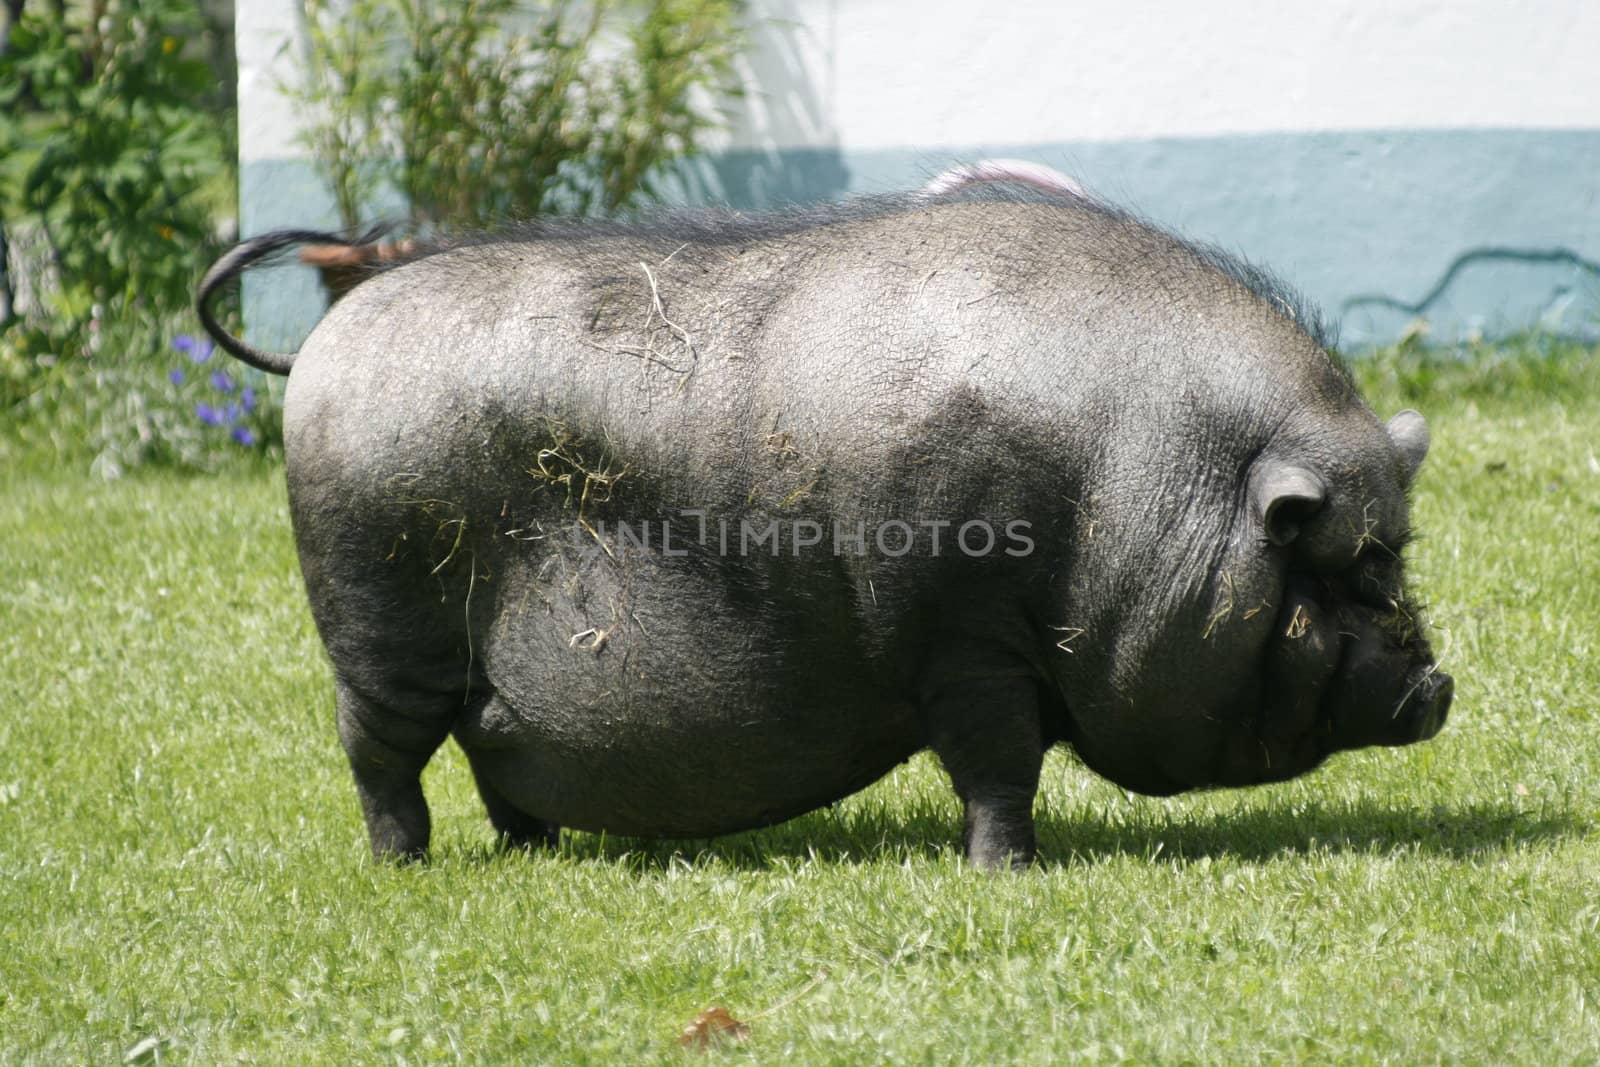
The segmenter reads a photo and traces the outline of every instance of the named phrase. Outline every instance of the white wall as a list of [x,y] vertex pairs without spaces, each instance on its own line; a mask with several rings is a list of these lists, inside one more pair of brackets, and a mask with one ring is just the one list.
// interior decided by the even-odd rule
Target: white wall
[[1519,3],[1504,0],[1325,0],[1321,2],[1104,0],[943,3],[924,0],[768,0],[756,3],[759,48],[750,87],[758,102],[797,92],[816,104],[803,121],[779,107],[775,117],[759,102],[735,132],[735,145],[793,147],[830,143],[861,148],[1106,140],[1284,132],[1511,127],[1594,129],[1600,122],[1600,1],[1572,0]]

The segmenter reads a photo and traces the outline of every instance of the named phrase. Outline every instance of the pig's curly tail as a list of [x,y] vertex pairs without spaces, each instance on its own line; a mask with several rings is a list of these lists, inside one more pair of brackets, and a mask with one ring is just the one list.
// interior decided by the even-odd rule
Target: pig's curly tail
[[304,244],[326,244],[352,248],[373,243],[388,230],[380,226],[354,236],[307,230],[283,230],[270,232],[242,242],[219,258],[204,275],[197,290],[196,309],[202,325],[219,346],[239,360],[262,371],[278,375],[289,375],[296,353],[271,352],[258,348],[231,334],[217,321],[210,307],[218,290],[252,267],[279,257],[289,249]]

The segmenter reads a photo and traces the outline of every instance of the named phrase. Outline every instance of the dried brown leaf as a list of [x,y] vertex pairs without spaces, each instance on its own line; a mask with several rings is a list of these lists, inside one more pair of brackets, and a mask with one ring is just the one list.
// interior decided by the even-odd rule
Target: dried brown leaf
[[715,1042],[726,1040],[738,1042],[746,1040],[751,1035],[749,1026],[733,1017],[722,1006],[712,1006],[698,1014],[679,1036],[678,1044],[688,1047],[706,1048]]

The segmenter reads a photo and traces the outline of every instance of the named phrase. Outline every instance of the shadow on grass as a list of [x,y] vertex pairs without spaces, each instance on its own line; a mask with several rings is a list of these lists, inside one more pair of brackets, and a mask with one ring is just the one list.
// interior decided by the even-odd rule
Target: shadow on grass
[[1178,816],[1120,823],[1098,818],[1044,823],[1040,828],[1041,852],[1051,853],[1052,862],[1092,862],[1123,855],[1175,860],[1223,857],[1257,863],[1283,856],[1344,853],[1382,854],[1413,853],[1460,859],[1584,833],[1587,825],[1568,811],[1527,811],[1506,803],[1474,803],[1461,806],[1414,809],[1372,802],[1348,804],[1308,804],[1193,817]]
[[[1387,854],[1407,853],[1464,858],[1585,833],[1589,824],[1568,812],[1533,812],[1505,804],[1476,803],[1454,808],[1411,809],[1363,802],[1351,804],[1307,804],[1215,814],[1124,812],[1110,818],[1104,813],[1042,814],[1037,819],[1039,865],[1046,868],[1101,863],[1129,856],[1153,862],[1179,862],[1210,858],[1256,863],[1286,856],[1350,853]],[[948,808],[890,809],[875,806],[857,810],[825,809],[770,828],[708,839],[658,840],[570,832],[562,835],[561,854],[574,860],[628,864],[642,872],[715,862],[747,871],[811,861],[839,864],[896,863],[954,855],[959,848],[960,825]]]

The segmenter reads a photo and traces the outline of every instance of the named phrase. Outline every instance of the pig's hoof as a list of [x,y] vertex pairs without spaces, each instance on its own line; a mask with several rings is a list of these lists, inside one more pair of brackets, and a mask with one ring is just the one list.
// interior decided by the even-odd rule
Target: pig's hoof
[[1025,800],[1019,793],[1007,798],[973,798],[967,802],[964,839],[968,861],[977,870],[1023,870],[1032,866],[1035,856],[1035,836],[1031,813],[1032,794],[1028,793]]
[[1035,854],[1031,847],[1023,848],[976,848],[969,850],[968,859],[971,866],[977,869],[989,871],[1001,871],[1005,870],[1022,871],[1030,869],[1035,864]]
[[393,843],[385,843],[373,842],[372,851],[375,862],[400,866],[424,864],[429,860],[428,844],[403,846]]
[[992,825],[984,827],[981,818],[966,839],[966,853],[970,865],[976,869],[995,871],[1002,870],[1026,870],[1035,863],[1035,844],[1031,826],[1013,828],[1010,833],[997,832],[1002,828]]
[[515,828],[497,827],[497,838],[500,849],[505,851],[514,850],[533,851],[556,848],[559,842],[560,829],[559,825],[538,820],[529,820],[530,826],[526,828]]
[[553,849],[559,844],[560,826],[521,812],[504,803],[496,803],[490,807],[490,821],[496,832],[499,849],[532,851],[544,849]]
[[407,810],[370,813],[367,821],[370,847],[376,862],[406,865],[427,862],[431,828],[426,809],[417,790],[416,803]]

